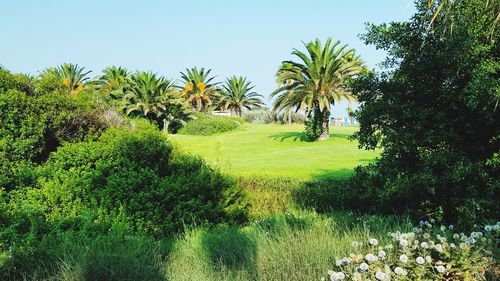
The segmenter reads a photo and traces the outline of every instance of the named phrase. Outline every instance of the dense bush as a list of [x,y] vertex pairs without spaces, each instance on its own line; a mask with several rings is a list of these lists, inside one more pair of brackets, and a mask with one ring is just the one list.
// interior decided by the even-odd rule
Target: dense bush
[[[125,233],[129,235],[146,234],[155,237],[170,237],[190,226],[224,222],[229,224],[246,220],[246,202],[235,183],[210,167],[199,158],[178,153],[156,128],[144,122],[134,122],[131,128],[110,128],[98,138],[77,143],[65,143],[54,152],[44,164],[33,169],[35,180],[30,187],[0,193],[0,277],[16,276],[34,266],[44,266],[39,260],[55,263],[54,259],[59,258],[62,253],[56,249],[52,252],[46,252],[53,239],[71,233],[89,238],[104,234],[117,225],[126,227]],[[88,255],[74,265],[70,259],[67,264],[73,272],[75,266],[88,266],[84,270],[90,270],[87,259],[99,259]],[[40,242],[48,240],[47,245]]]
[[211,135],[219,133],[227,132],[235,129],[241,126],[244,121],[241,117],[233,117],[217,116],[206,114],[197,114],[195,119],[188,121],[185,126],[178,131],[179,134],[194,135]]
[[[498,135],[499,122],[498,99],[500,84],[498,77],[500,44],[491,38],[500,38],[500,29],[490,30],[492,15],[485,10],[485,3],[481,0],[465,1],[448,1],[451,7],[437,17],[431,33],[428,28],[432,15],[427,8],[427,1],[418,1],[417,12],[410,22],[375,25],[369,25],[367,34],[362,37],[367,43],[387,51],[389,56],[385,63],[387,70],[381,73],[369,73],[354,83],[354,90],[362,105],[355,115],[361,125],[360,131],[354,135],[362,147],[367,149],[384,148],[379,163],[359,170],[346,192],[352,194],[346,198],[361,201],[358,209],[370,209],[378,211],[400,213],[408,210],[414,217],[431,216],[443,221],[465,224],[481,223],[481,220],[496,219],[500,216],[500,209],[496,198],[500,197],[500,183],[498,179],[500,139]],[[364,200],[358,199],[358,193]]]
[[41,163],[47,159],[48,155],[64,142],[74,142],[96,137],[111,124],[104,114],[104,105],[100,105],[88,95],[83,95],[76,97],[57,94],[50,94],[35,96],[16,90],[11,89],[0,93],[0,144],[0,187],[4,187],[9,190],[13,189],[15,185],[22,185],[18,178],[23,176],[23,171],[28,165]]
[[45,165],[39,168],[38,186],[30,189],[18,196],[19,204],[41,213],[46,220],[57,222],[70,222],[79,219],[84,213],[109,223],[122,216],[134,230],[161,236],[168,236],[181,230],[185,224],[196,224],[240,221],[246,218],[239,190],[233,182],[208,166],[199,158],[180,154],[174,151],[170,143],[154,128],[137,124],[135,129],[110,129],[97,140],[65,145],[52,155]]

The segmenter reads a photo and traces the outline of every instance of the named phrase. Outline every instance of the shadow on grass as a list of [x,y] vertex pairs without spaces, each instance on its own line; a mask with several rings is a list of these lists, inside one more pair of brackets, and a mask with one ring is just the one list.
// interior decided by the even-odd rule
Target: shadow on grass
[[239,270],[244,269],[250,272],[256,272],[256,262],[257,248],[255,240],[250,236],[239,229],[233,227],[223,226],[219,226],[212,230],[204,233],[202,237],[202,246],[205,253],[207,254],[214,266],[218,266],[233,270]]
[[298,188],[294,189],[292,196],[294,203],[304,209],[312,209],[320,213],[328,213],[333,211],[350,209],[355,202],[346,202],[343,200],[345,191],[347,191],[349,178],[353,174],[353,170],[347,169],[342,169],[340,170],[321,170],[309,180],[302,183]]
[[282,142],[288,139],[292,139],[295,143],[296,141],[303,142],[307,142],[307,140],[303,132],[284,132],[282,133],[277,133],[269,136],[275,140],[280,140],[278,141]]
[[[269,136],[272,138],[281,142],[290,139],[295,142],[309,142],[303,132],[284,132],[280,133],[277,133]],[[351,134],[345,133],[330,133],[330,138],[333,139],[333,138],[348,139]]]

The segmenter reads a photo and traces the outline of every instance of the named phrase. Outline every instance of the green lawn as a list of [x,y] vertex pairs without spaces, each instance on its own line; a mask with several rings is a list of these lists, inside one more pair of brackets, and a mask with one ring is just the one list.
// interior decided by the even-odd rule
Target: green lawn
[[281,176],[305,179],[330,175],[342,177],[351,173],[354,167],[372,162],[379,152],[361,150],[357,148],[357,142],[348,140],[349,136],[356,131],[358,127],[331,127],[331,137],[328,141],[312,143],[301,141],[303,125],[255,124],[246,124],[241,128],[235,131],[212,136],[172,135],[168,136],[184,150],[201,156],[209,162],[216,165],[229,174],[239,176]]

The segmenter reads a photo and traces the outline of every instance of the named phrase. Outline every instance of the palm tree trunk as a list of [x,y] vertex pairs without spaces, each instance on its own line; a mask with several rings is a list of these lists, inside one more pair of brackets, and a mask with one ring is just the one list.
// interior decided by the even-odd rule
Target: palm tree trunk
[[292,124],[292,115],[290,110],[288,113],[288,124]]
[[321,112],[322,130],[321,134],[318,139],[318,141],[324,141],[328,139],[329,139],[329,119],[330,113],[328,110],[324,110],[324,112]]
[[163,131],[167,133],[168,133],[168,130],[170,123],[171,122],[167,121],[167,119],[163,119]]

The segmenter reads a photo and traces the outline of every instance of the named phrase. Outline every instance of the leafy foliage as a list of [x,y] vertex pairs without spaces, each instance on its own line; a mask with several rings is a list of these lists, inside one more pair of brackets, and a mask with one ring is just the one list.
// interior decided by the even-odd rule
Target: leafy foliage
[[86,95],[75,97],[58,94],[39,95],[34,96],[12,89],[5,92],[0,92],[0,140],[0,186],[10,190],[17,186],[23,186],[25,181],[30,177],[30,167],[46,160],[51,152],[56,150],[63,142],[74,142],[96,137],[111,124],[103,114],[104,106],[95,102],[92,98]]
[[[390,55],[385,64],[387,68],[385,72],[368,74],[354,85],[356,95],[362,106],[355,115],[361,125],[360,130],[355,136],[363,148],[383,147],[384,151],[378,163],[358,171],[351,188],[369,197],[374,209],[385,212],[399,212],[408,211],[416,216],[433,216],[446,221],[460,221],[466,224],[489,218],[498,218],[500,211],[494,199],[499,197],[498,164],[499,140],[498,136],[499,120],[497,104],[500,96],[499,61],[499,45],[489,39],[489,14],[484,11],[484,1],[453,1],[453,9],[445,16],[436,18],[434,28],[430,31],[426,28],[432,14],[427,11],[425,0],[418,3],[419,10],[410,22],[375,25],[368,26],[368,33],[362,37],[366,42],[387,51]],[[456,22],[452,33],[446,32],[452,19]],[[494,37],[500,37],[497,30]]]
[[40,168],[36,186],[21,193],[13,199],[50,222],[77,225],[83,216],[91,216],[96,221],[109,225],[121,217],[135,231],[152,234],[156,236],[169,236],[182,230],[184,225],[240,221],[245,219],[244,205],[239,190],[233,182],[208,166],[199,158],[178,154],[160,132],[151,127],[137,123],[134,129],[109,129],[98,140],[64,145],[51,155],[47,163]]

